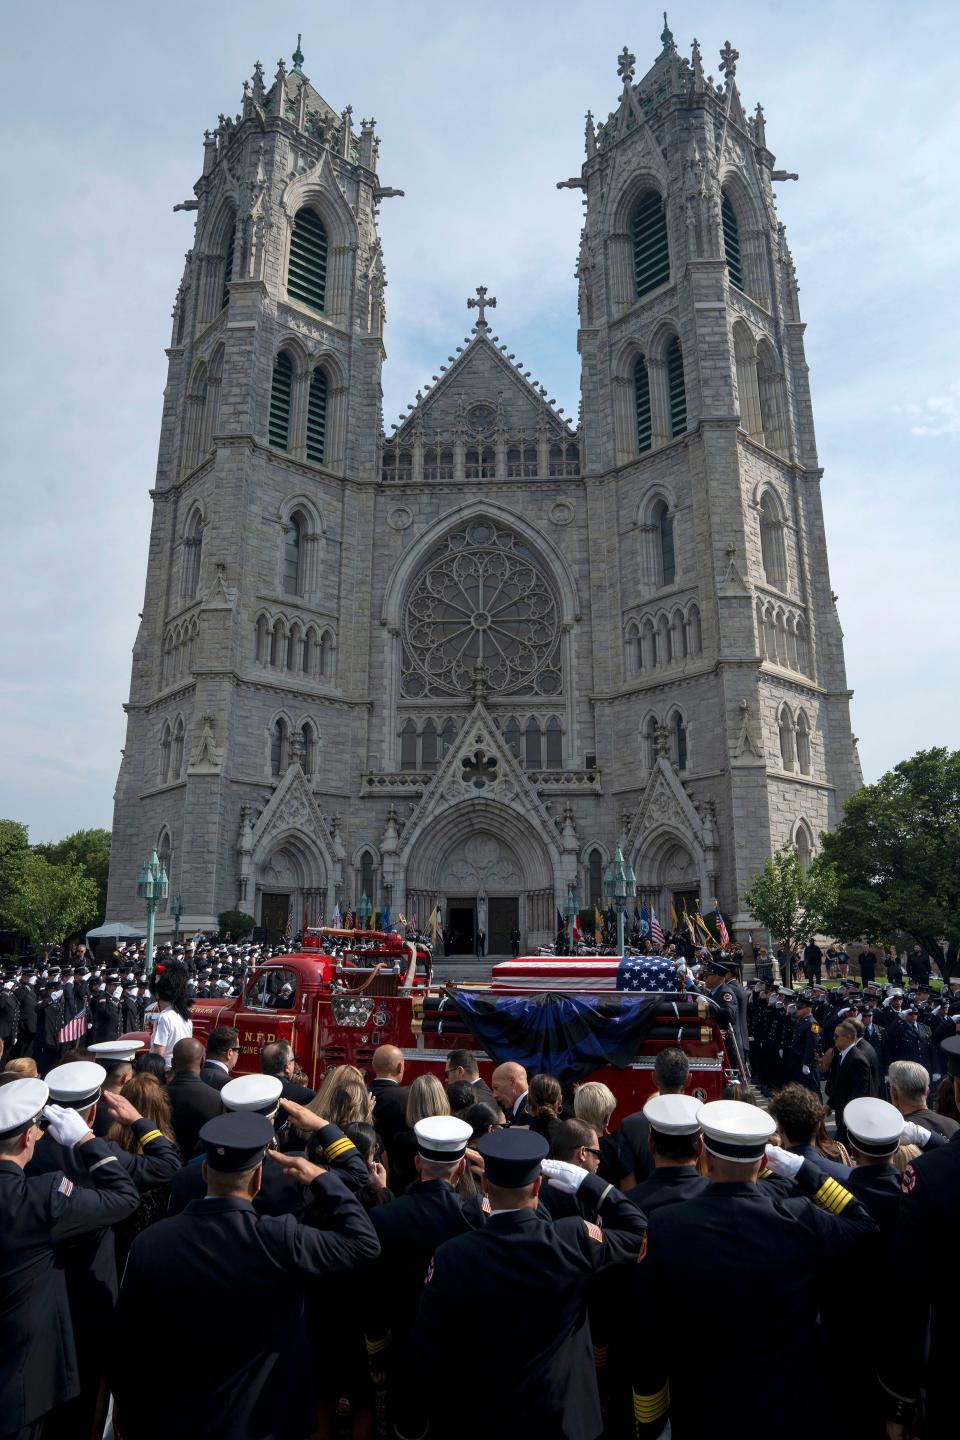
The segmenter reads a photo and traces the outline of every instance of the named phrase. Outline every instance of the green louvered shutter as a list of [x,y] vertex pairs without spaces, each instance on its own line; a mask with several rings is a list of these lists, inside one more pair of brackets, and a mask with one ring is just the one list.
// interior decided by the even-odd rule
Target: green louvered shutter
[[635,375],[637,438],[638,453],[643,454],[651,449],[652,441],[652,427],[649,376],[645,360],[641,357],[636,361]]
[[229,287],[233,277],[233,267],[236,227],[235,219],[230,225],[226,240],[226,245],[224,261],[224,270],[223,287],[221,301],[221,308],[228,306],[230,295]]
[[327,378],[323,369],[318,367],[314,370],[309,388],[307,426],[306,453],[308,459],[321,464],[324,460],[327,411]]
[[655,191],[648,191],[640,198],[633,216],[633,243],[635,290],[637,296],[641,297],[669,280],[670,266],[666,219],[662,197]]
[[725,255],[731,283],[739,289],[744,289],[739,229],[736,213],[728,196],[723,193],[721,210]]
[[291,406],[292,376],[292,362],[287,352],[280,352],[274,362],[270,402],[269,423],[269,440],[271,445],[282,450],[288,450]]
[[317,311],[324,311],[327,270],[328,245],[326,232],[322,222],[315,212],[308,208],[302,208],[296,216],[292,232],[287,287],[289,295]]
[[682,351],[679,339],[675,337],[670,341],[666,354],[671,435],[675,437],[685,433],[687,428],[687,412]]

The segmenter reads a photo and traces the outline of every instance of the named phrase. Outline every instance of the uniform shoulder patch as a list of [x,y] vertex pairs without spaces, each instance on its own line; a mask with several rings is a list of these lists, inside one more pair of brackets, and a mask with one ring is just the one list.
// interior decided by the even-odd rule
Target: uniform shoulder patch
[[641,1262],[646,1258],[648,1247],[648,1237],[647,1233],[644,1233],[641,1246],[637,1258],[637,1263]]
[[917,1177],[913,1166],[909,1165],[905,1170],[902,1177],[901,1186],[902,1193],[911,1194],[915,1188]]
[[435,1265],[434,1258],[431,1258],[427,1270],[424,1281],[425,1285],[429,1284],[433,1277]]
[[811,1029],[813,1033],[817,1034],[821,1033],[821,1027],[816,1022],[812,1022]]
[[732,1003],[735,997],[732,992],[728,991],[721,996],[721,1001],[724,1003]]
[[595,1223],[584,1220],[584,1226],[589,1236],[595,1241],[599,1243],[603,1243],[604,1239],[602,1228]]
[[72,1193],[74,1188],[74,1182],[64,1175],[57,1187],[57,1192],[69,1197]]

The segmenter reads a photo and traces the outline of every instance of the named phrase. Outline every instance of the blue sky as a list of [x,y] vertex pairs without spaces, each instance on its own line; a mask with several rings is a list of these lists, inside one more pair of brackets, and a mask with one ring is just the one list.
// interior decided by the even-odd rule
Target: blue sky
[[[5,420],[0,436],[0,532],[6,665],[0,700],[0,814],[25,820],[37,841],[110,821],[133,639],[142,597],[170,312],[193,222],[171,206],[190,195],[201,164],[202,131],[239,107],[242,83],[259,57],[269,77],[302,30],[306,73],[332,105],[378,119],[382,181],[407,192],[383,204],[381,228],[389,283],[385,412],[388,426],[469,329],[465,298],[482,282],[498,297],[494,329],[573,416],[578,398],[574,265],[580,219],[579,194],[554,188],[582,165],[584,111],[604,117],[618,98],[617,54],[627,43],[642,72],[658,53],[662,11],[640,3],[439,3],[228,3],[58,3],[6,9],[2,99],[14,141],[5,154],[6,223],[2,230],[5,342],[0,358]],[[839,597],[856,731],[868,781],[920,747],[960,744],[957,668],[960,406],[956,229],[960,111],[955,72],[960,25],[955,4],[692,3],[669,13],[682,52],[697,35],[710,73],[727,38],[741,51],[737,79],[746,108],[764,103],[769,146],[801,182],[778,187],[779,206],[797,264],[819,444],[833,586]]]

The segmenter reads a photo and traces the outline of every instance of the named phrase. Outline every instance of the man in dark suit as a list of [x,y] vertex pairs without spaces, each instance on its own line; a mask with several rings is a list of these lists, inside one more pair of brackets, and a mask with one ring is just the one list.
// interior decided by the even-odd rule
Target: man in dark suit
[[384,1144],[388,1147],[400,1131],[407,1129],[406,1108],[409,1091],[402,1084],[404,1069],[404,1059],[401,1049],[392,1045],[382,1045],[374,1052],[371,1063],[375,1075],[368,1088],[374,1099],[373,1123]]
[[485,1103],[496,1113],[498,1107],[498,1103],[491,1089],[480,1076],[477,1061],[472,1053],[465,1049],[456,1049],[449,1052],[445,1065],[445,1080],[447,1087],[457,1081],[463,1081],[471,1085],[474,1092],[474,1103]]
[[231,1077],[231,1073],[239,1060],[239,1033],[236,1028],[229,1026],[220,1026],[211,1030],[207,1039],[206,1054],[200,1073],[201,1080],[215,1090],[220,1091]]
[[492,1074],[492,1090],[497,1103],[504,1113],[508,1126],[524,1126],[528,1124],[526,1113],[527,1106],[528,1081],[526,1072],[523,1066],[513,1061],[507,1061],[497,1067]]
[[280,1079],[282,1088],[282,1098],[306,1107],[315,1097],[315,1091],[298,1083],[292,1078],[296,1069],[295,1053],[289,1043],[285,1041],[269,1042],[262,1048],[260,1054],[260,1067],[263,1074],[274,1076]]
[[852,1022],[843,1019],[836,1025],[834,1036],[837,1070],[829,1100],[836,1119],[836,1139],[846,1145],[847,1137],[843,1119],[845,1106],[853,1099],[864,1097],[879,1098],[879,1083],[865,1046],[859,1036],[858,1027]]
[[[300,1157],[266,1154],[274,1129],[264,1115],[232,1112],[203,1125],[207,1197],[189,1202],[183,1214],[162,1220],[141,1233],[131,1248],[111,1333],[111,1380],[124,1436],[132,1440],[159,1440],[171,1434],[270,1434],[277,1440],[300,1440],[316,1423],[316,1400],[311,1381],[313,1365],[304,1324],[304,1306],[307,1289],[375,1259],[380,1251],[375,1232],[362,1207],[336,1175]],[[182,1377],[159,1406],[143,1403],[138,1317],[150,1312],[163,1333],[178,1334],[178,1344],[204,1357],[192,1376]],[[311,1191],[311,1214],[323,1228],[298,1222],[293,1216],[258,1216],[253,1205],[265,1164],[282,1165]],[[210,1328],[204,1316],[236,1307],[238,1277],[242,1277],[244,1323]]]
[[179,1149],[184,1160],[188,1160],[194,1153],[200,1128],[209,1120],[221,1112],[220,1093],[202,1081],[201,1073],[204,1051],[200,1041],[192,1038],[183,1038],[174,1045],[172,1055],[172,1073],[165,1090],[171,1106],[171,1121]]
[[[684,1051],[675,1045],[658,1052],[654,1064],[654,1090],[660,1095],[680,1095],[684,1092],[689,1074],[689,1061]],[[649,1145],[650,1126],[647,1114],[643,1110],[623,1118],[620,1131],[628,1140],[636,1159],[634,1177],[639,1185],[653,1173],[654,1164]]]

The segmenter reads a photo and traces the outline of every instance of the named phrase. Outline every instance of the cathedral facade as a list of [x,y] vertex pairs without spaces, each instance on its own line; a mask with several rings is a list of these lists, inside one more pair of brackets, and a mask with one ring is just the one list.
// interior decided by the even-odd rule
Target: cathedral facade
[[[425,919],[437,902],[463,950],[483,927],[490,953],[503,953],[515,925],[527,949],[553,937],[557,912],[602,902],[602,875],[618,844],[636,872],[638,896],[668,918],[671,904],[717,901],[742,933],[751,925],[741,897],[767,855],[789,840],[808,858],[861,778],[850,721],[841,632],[829,578],[816,447],[794,267],[773,199],[776,172],[761,108],[747,116],[736,85],[736,50],[723,48],[720,84],[705,74],[697,43],[688,61],[665,28],[661,52],[641,80],[624,48],[617,107],[599,125],[587,114],[583,168],[563,185],[581,193],[585,213],[578,260],[581,414],[572,423],[493,330],[495,299],[481,286],[470,300],[472,328],[386,436],[383,428],[384,266],[376,219],[383,199],[374,124],[334,110],[305,77],[301,52],[268,83],[258,63],[237,115],[207,134],[195,196],[196,232],[174,308],[143,616],[134,650],[126,739],[116,793],[107,919],[132,919],[138,869],[155,846],[184,902],[183,929],[212,928],[220,911],[242,909],[270,936],[354,905]],[[172,930],[169,901],[158,914],[158,934]]]

